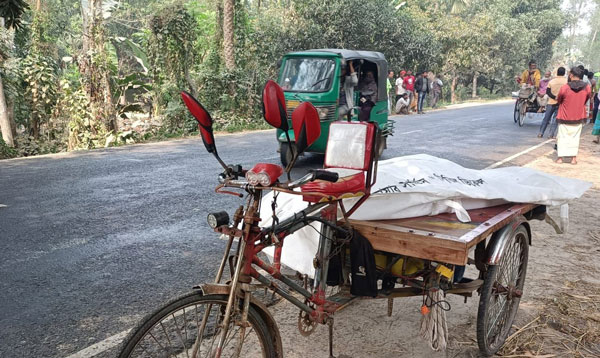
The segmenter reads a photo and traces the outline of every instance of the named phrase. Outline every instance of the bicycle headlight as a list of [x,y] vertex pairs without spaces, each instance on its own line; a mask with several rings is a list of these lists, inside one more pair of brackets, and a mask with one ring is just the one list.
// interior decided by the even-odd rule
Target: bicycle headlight
[[229,224],[229,217],[226,211],[219,211],[221,212],[209,213],[207,217],[207,221],[210,227],[214,229],[220,226],[227,225]]
[[250,185],[260,185],[266,187],[270,186],[277,181],[277,179],[281,176],[283,172],[283,168],[278,165],[266,163],[258,163],[251,169],[246,172],[246,178]]

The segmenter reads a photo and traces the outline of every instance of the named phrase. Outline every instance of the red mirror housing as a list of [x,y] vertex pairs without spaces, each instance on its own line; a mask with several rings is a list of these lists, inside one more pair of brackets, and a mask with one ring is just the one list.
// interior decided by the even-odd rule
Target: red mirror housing
[[315,107],[309,102],[303,102],[296,108],[292,114],[292,124],[296,141],[296,147],[298,154],[302,152],[319,138],[321,130],[319,115]]
[[200,131],[204,144],[206,148],[209,153],[216,153],[215,141],[213,133],[212,126],[213,121],[209,113],[192,95],[185,91],[181,91],[181,96],[185,104],[190,112],[198,122]]
[[287,118],[287,114],[284,94],[282,89],[276,82],[269,80],[265,85],[262,95],[263,115],[266,121],[273,127],[286,131],[289,129]]

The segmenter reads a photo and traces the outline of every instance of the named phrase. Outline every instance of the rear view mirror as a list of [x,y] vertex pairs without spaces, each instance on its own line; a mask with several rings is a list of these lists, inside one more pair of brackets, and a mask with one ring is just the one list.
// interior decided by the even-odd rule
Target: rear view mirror
[[321,129],[319,116],[315,107],[309,102],[303,102],[296,108],[292,114],[292,124],[296,141],[296,155],[298,155],[302,152],[319,138]]
[[200,133],[204,144],[208,152],[213,154],[217,160],[227,172],[231,171],[218,155],[216,147],[212,126],[213,122],[212,118],[207,110],[190,94],[188,92],[182,91],[181,96],[185,104],[190,112],[198,122]]
[[181,96],[185,104],[190,112],[198,122],[199,128],[204,144],[206,148],[209,153],[216,153],[216,150],[212,126],[213,121],[208,111],[190,94],[188,92],[182,91]]
[[283,131],[287,132],[289,128],[287,118],[287,114],[284,94],[282,89],[276,82],[269,80],[264,87],[262,97],[262,103],[263,115],[265,119],[270,125]]

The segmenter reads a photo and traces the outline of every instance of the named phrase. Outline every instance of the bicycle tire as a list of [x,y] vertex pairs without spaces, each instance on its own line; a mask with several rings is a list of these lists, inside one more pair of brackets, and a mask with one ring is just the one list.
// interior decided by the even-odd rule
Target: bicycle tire
[[[516,289],[522,293],[527,269],[529,234],[524,226],[520,225],[513,233],[506,249],[498,265],[491,266],[487,269],[479,303],[477,321],[477,339],[480,351],[485,356],[492,356],[501,348],[509,333],[520,303],[520,296],[511,298],[507,293],[505,302],[499,310],[494,321],[490,323],[494,305],[498,305],[504,295],[495,291],[495,283],[508,286],[512,283]],[[508,277],[504,274],[511,264],[517,264],[517,271],[503,283],[498,282]],[[490,337],[491,330],[495,328],[495,334]],[[496,324],[502,315],[504,319]]]
[[524,124],[525,119],[527,112],[527,105],[528,107],[527,101],[524,101],[519,112],[519,119],[518,123],[521,128]]
[[513,116],[514,123],[517,123],[519,119],[520,108],[520,104],[521,100],[519,99],[517,99],[515,105]]
[[[149,347],[141,342],[154,340],[157,344],[154,348],[169,357],[174,356],[191,357],[190,351],[198,331],[193,329],[194,320],[187,321],[185,309],[189,307],[195,309],[186,311],[189,316],[195,316],[196,329],[200,326],[203,314],[198,314],[198,307],[211,305],[211,315],[214,309],[218,317],[219,307],[223,313],[228,299],[228,295],[204,295],[198,291],[194,291],[171,300],[141,320],[135,328],[131,330],[120,346],[119,358],[127,358],[156,356],[148,353]],[[263,358],[276,358],[276,352],[269,329],[259,313],[250,305],[248,313],[248,322],[256,334]],[[171,335],[164,326],[176,326],[179,334]],[[168,347],[164,347],[159,343],[156,336],[167,338]],[[241,353],[239,357],[260,356],[254,353]],[[220,334],[218,332],[213,332],[212,339],[214,345]],[[230,324],[228,336],[233,332],[235,327]],[[172,343],[170,337],[178,341],[176,347]],[[206,353],[199,352],[198,357],[205,357]],[[180,328],[181,316],[183,316],[183,329]],[[167,320],[175,321],[175,324],[166,324]],[[213,344],[205,352],[212,352]],[[228,357],[225,349],[221,357]],[[254,344],[250,348],[256,349],[258,345]],[[187,336],[191,333],[197,333],[192,337]],[[180,310],[184,314],[175,315]],[[251,335],[249,330],[245,336]],[[185,329],[185,341],[183,338]],[[231,322],[235,321],[232,316]],[[215,327],[219,326],[215,322]],[[241,343],[246,347],[246,343]]]

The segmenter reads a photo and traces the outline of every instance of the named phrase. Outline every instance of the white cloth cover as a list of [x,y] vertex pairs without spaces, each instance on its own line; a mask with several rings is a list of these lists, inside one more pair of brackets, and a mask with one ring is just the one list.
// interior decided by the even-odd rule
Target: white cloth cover
[[[466,210],[497,205],[508,202],[523,203],[532,203],[551,206],[564,204],[581,196],[593,184],[583,181],[550,175],[530,168],[510,167],[485,170],[468,169],[447,160],[423,154],[395,158],[379,162],[376,185],[371,190],[372,194],[352,216],[351,219],[364,220],[393,219],[432,215],[447,212],[455,212],[461,221],[471,221]],[[306,227],[285,238],[282,257],[282,264],[302,273],[313,275],[312,260],[317,250],[320,224],[314,223],[314,228]],[[281,220],[305,208],[308,204],[302,200],[301,196],[281,193],[278,197],[276,213]],[[271,226],[271,210],[272,192],[264,196],[261,208],[261,226]],[[349,209],[358,199],[353,198],[344,200],[345,207]],[[272,255],[272,250],[267,250],[268,255]]]

